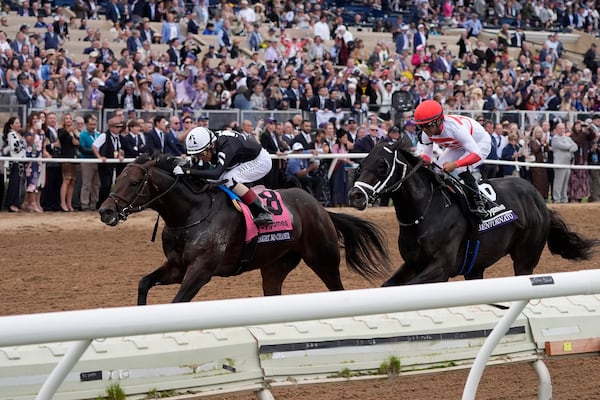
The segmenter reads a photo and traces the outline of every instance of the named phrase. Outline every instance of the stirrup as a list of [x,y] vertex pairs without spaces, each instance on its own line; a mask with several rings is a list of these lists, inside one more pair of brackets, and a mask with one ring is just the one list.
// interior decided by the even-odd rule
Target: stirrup
[[471,208],[471,212],[478,217],[483,218],[487,217],[489,213],[488,212],[483,205],[473,205],[475,206]]

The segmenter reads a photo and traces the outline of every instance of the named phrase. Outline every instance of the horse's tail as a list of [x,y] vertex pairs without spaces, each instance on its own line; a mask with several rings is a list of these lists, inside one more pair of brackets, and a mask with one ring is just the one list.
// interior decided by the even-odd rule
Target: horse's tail
[[385,234],[381,228],[375,224],[358,217],[346,214],[327,212],[335,226],[339,239],[343,244],[345,249],[346,263],[349,268],[367,279],[388,276],[391,264],[387,251]]
[[551,253],[558,255],[566,259],[575,260],[589,260],[592,255],[594,247],[600,243],[597,239],[590,239],[578,233],[571,231],[565,222],[557,212],[550,210],[550,229],[547,244]]

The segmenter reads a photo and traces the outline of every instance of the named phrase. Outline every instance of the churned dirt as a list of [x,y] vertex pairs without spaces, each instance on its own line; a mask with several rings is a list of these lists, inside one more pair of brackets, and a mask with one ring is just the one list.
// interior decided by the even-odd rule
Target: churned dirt
[[[101,223],[96,213],[85,213],[3,214],[0,218],[0,315],[10,315],[135,305],[138,280],[161,264],[164,260],[160,239],[152,244],[150,240],[156,216],[155,212],[146,211],[113,228]],[[338,384],[303,386],[272,390],[275,398],[289,400],[380,399],[460,399],[468,373],[464,371]],[[600,359],[593,355],[586,358],[568,358],[554,359],[547,362],[552,377],[554,400],[577,399],[600,399]],[[536,399],[537,375],[528,364],[487,367],[479,388],[477,399]],[[255,270],[233,278],[215,278],[200,292],[194,301],[261,296],[260,274]],[[600,239],[600,203],[586,204],[568,204],[554,206],[575,230]],[[340,211],[362,216],[381,225],[387,232],[391,256],[396,266],[401,263],[396,244],[398,229],[392,208],[370,208],[362,213],[348,208]],[[284,286],[284,294],[324,291],[325,287],[309,269],[301,264],[288,278]],[[535,273],[562,272],[598,268],[599,250],[593,261],[574,263],[552,255],[546,250]],[[178,286],[152,288],[149,295],[149,304],[170,302]],[[342,266],[344,284],[348,290],[374,286]],[[487,271],[486,277],[512,276],[511,259],[505,258]],[[239,400],[256,398],[250,393],[221,395],[210,399]]]

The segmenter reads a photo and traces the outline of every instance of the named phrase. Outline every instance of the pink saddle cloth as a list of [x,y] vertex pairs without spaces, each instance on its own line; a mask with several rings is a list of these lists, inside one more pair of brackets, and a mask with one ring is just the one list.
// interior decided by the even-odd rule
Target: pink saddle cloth
[[[245,218],[246,232],[245,242],[248,243],[258,236],[257,243],[271,243],[275,242],[288,241],[292,239],[293,225],[291,214],[281,198],[281,196],[278,192],[267,189],[256,193],[263,204],[271,211],[273,219],[273,223],[268,225],[257,227],[253,220],[253,218],[248,206],[242,202],[238,202]],[[253,188],[255,191],[259,188]]]

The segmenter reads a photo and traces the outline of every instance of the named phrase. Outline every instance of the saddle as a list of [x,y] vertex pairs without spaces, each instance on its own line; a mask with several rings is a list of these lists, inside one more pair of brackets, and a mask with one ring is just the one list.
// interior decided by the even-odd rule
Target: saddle
[[[512,222],[517,222],[519,218],[513,210],[509,209],[503,204],[499,204],[493,200],[496,196],[493,188],[489,183],[485,182],[479,185],[479,196],[484,202],[485,208],[489,215],[486,219],[482,220],[475,216],[470,210],[470,197],[467,191],[469,188],[453,176],[447,175],[442,176],[435,174],[443,190],[443,194],[449,193],[459,199],[458,203],[464,213],[475,229],[473,233],[474,236],[487,231],[491,230]],[[451,199],[447,198],[447,207],[451,203]],[[473,240],[474,244],[477,242]]]

